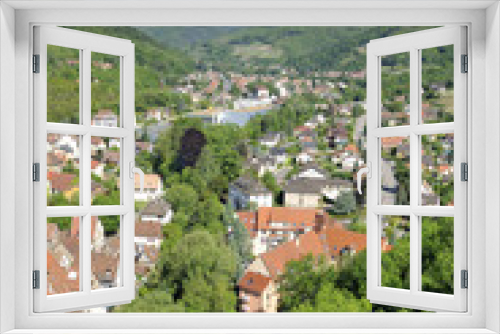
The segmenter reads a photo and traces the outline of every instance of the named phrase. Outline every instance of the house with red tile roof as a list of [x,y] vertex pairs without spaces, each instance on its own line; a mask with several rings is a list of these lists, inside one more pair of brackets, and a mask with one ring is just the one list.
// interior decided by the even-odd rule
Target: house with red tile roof
[[[321,218],[315,230],[299,236],[295,239],[284,243],[269,251],[257,257],[247,268],[244,277],[254,277],[251,275],[256,275],[261,280],[255,285],[261,287],[267,280],[260,277],[263,276],[271,279],[275,284],[266,292],[280,299],[277,292],[279,285],[280,276],[285,272],[287,263],[299,260],[310,254],[316,258],[323,256],[327,260],[327,264],[336,266],[349,259],[354,255],[366,248],[367,244],[366,234],[349,231],[344,229],[342,225],[337,223],[332,219],[328,217]],[[251,311],[255,310],[255,300],[260,300],[261,296],[242,298],[248,294],[239,294],[243,305],[248,305],[245,303],[253,302],[252,307],[248,306],[247,311]],[[381,246],[383,252],[389,251],[393,248],[383,238]],[[240,281],[239,286],[245,285]],[[277,311],[277,304],[274,310]],[[271,285],[267,282],[267,286]]]
[[239,297],[241,301],[241,310],[244,312],[276,312],[277,309],[278,297],[276,290],[275,284],[270,277],[256,272],[247,272],[240,280],[238,283],[239,291]]
[[163,238],[163,223],[159,221],[145,220],[141,218],[136,220],[135,225],[135,234],[134,238],[135,248],[135,269],[136,275],[146,276],[154,267],[160,253],[160,249]]
[[[69,230],[60,230],[56,223],[47,223],[47,288],[49,294],[57,294],[80,291],[80,246],[81,241],[80,236],[80,218],[73,218]],[[120,239],[119,234],[105,237],[102,225],[97,217],[92,217],[91,224],[91,285],[93,289],[98,289],[115,287],[119,286],[120,282],[118,273],[120,268]]]
[[300,235],[308,232],[314,230],[316,226],[323,215],[322,211],[316,209],[306,208],[274,207],[259,207],[256,211],[250,212],[237,212],[239,219],[246,227],[252,239],[253,253],[256,256],[266,252],[282,243],[294,239]]

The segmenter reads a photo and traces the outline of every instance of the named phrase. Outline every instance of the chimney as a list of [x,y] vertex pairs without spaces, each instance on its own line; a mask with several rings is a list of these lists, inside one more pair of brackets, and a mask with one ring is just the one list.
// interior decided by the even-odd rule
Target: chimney
[[300,244],[299,239],[301,238],[297,237],[295,240],[295,243],[298,248]]

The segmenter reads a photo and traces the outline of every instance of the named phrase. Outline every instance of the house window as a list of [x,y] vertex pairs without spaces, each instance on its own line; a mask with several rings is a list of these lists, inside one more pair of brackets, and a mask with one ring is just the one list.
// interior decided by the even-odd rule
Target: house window
[[396,153],[396,155],[397,155],[397,154]]

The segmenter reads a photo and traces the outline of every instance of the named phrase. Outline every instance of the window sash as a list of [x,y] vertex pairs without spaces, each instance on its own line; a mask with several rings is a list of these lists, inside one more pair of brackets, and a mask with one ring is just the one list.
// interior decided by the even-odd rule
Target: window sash
[[[367,180],[367,262],[367,297],[373,303],[427,310],[452,311],[466,312],[467,308],[467,290],[460,287],[460,270],[467,269],[466,224],[467,216],[466,183],[460,180],[460,162],[467,162],[466,113],[467,100],[466,75],[461,73],[461,54],[466,54],[466,28],[457,26],[434,29],[375,40],[367,44],[367,161],[371,162],[373,176]],[[421,96],[420,89],[421,85],[420,50],[447,45],[454,45],[454,123],[420,124]],[[421,273],[421,242],[420,219],[424,216],[454,217],[454,296],[420,291]],[[454,207],[437,207],[423,206],[419,204],[421,181],[421,135],[454,133]],[[381,215],[402,215],[410,217],[410,290],[405,290],[385,287],[381,286],[381,240],[380,219]],[[390,127],[381,127],[381,106],[380,102],[381,90],[381,57],[409,51],[410,57],[410,125]],[[381,192],[380,167],[381,148],[380,137],[407,136],[410,140],[410,205],[380,205]]]
[[[40,182],[34,183],[34,270],[40,270],[40,288],[34,290],[34,312],[69,311],[107,305],[115,305],[130,301],[135,296],[134,253],[134,182],[129,176],[129,162],[134,162],[135,152],[134,111],[134,45],[129,41],[59,28],[41,26],[35,27],[34,44],[34,54],[40,54],[40,73],[33,75],[34,85],[34,162],[40,162]],[[53,45],[80,50],[80,95],[80,124],[47,123],[47,45]],[[79,275],[80,291],[47,296],[47,217],[80,217],[79,257]],[[47,155],[46,146],[48,133],[78,135],[80,139],[80,182],[79,186],[80,206],[47,207]],[[120,113],[121,127],[117,128],[91,126],[91,52],[96,52],[113,55],[120,57]],[[120,215],[120,245],[119,268],[120,286],[115,288],[92,290],[91,285],[91,216]],[[91,206],[91,136],[113,137],[121,139],[120,158],[120,205]]]

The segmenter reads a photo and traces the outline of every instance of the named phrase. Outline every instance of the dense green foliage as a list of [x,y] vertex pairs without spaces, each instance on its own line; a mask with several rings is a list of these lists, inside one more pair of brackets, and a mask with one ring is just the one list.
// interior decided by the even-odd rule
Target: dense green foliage
[[132,27],[71,27],[71,29],[76,29],[82,31],[131,40],[135,47],[135,57],[136,69],[135,73],[137,85],[142,88],[136,91],[139,93],[145,88],[155,88],[159,87],[159,83],[163,80],[165,84],[177,84],[179,79],[193,70],[194,62],[182,51],[162,45],[139,30]]
[[[172,92],[171,87],[194,69],[194,61],[181,51],[163,46],[137,29],[130,27],[70,27],[78,30],[131,40],[135,45],[136,112],[144,112],[147,108],[169,107],[174,111],[183,111],[190,108],[190,98],[183,94]],[[79,123],[79,72],[78,67],[79,54],[78,50],[54,46],[48,46],[48,75],[50,79],[48,83],[48,121],[57,122]],[[119,57],[96,53],[92,53],[92,114],[94,115],[98,110],[109,109],[118,115],[119,105]],[[100,67],[101,64],[111,64],[112,68]]]
[[429,28],[426,27],[248,27],[195,45],[191,53],[200,54],[206,62],[216,69],[244,71],[251,73],[279,73],[280,66],[296,69],[302,73],[317,70],[337,70],[341,71],[365,69],[366,56],[364,47],[370,40]]
[[351,191],[343,191],[337,198],[334,204],[333,209],[333,213],[339,215],[343,215],[348,214],[356,209],[356,201],[354,195]]
[[165,299],[159,307],[164,308],[189,312],[234,312],[236,308],[236,296],[234,292],[234,282],[237,270],[236,259],[230,247],[226,245],[222,238],[205,231],[199,230],[185,235],[173,245],[163,244],[160,257],[146,285],[141,289],[140,294],[136,299],[135,304],[130,306],[126,311],[137,312],[149,309],[147,300],[155,298],[160,292],[166,292]]
[[231,248],[236,259],[237,273],[236,278],[236,282],[244,275],[244,271],[247,265],[250,264],[253,259],[252,250],[252,245],[249,232],[243,223],[236,216],[230,202],[227,202],[223,217],[224,225],[228,231],[228,244]]
[[[280,288],[281,300],[280,311],[350,312],[415,311],[410,310],[374,304],[370,304],[366,297],[366,268],[367,262],[366,251],[362,251],[351,258],[350,256],[341,263],[340,269],[325,265],[325,259],[315,259],[311,256],[306,257],[299,261],[291,261],[287,264]],[[422,291],[428,291],[449,294],[453,293],[453,218],[436,218],[424,217],[422,221],[422,234],[423,246],[422,261],[423,265],[422,282]],[[393,249],[382,254],[382,285],[397,288],[409,288],[409,276],[410,264],[409,251],[410,243],[408,234],[394,242]]]
[[185,27],[135,27],[139,30],[145,33],[165,46],[176,47],[184,49],[198,42],[203,43],[235,31],[242,29],[244,27],[220,26],[203,27],[193,26],[187,26]]

